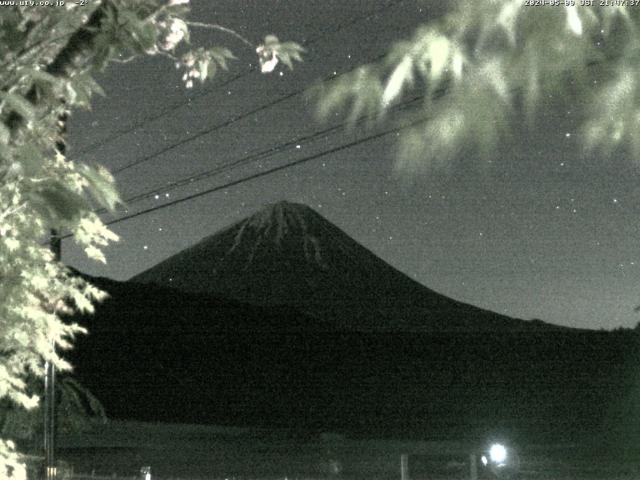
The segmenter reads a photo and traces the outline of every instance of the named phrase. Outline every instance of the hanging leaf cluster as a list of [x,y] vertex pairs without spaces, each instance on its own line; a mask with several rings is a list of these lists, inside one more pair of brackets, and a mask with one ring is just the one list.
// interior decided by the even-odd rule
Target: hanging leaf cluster
[[335,81],[323,92],[319,105],[319,116],[325,119],[345,111],[351,124],[363,117],[380,119],[397,106],[418,94],[422,101],[422,125],[405,128],[400,136],[398,162],[402,169],[423,170],[430,165],[446,165],[463,155],[489,158],[499,143],[507,138],[512,127],[522,123],[533,125],[538,120],[541,106],[549,107],[549,98],[558,103],[580,100],[572,109],[583,108],[586,149],[609,153],[619,148],[631,149],[636,159],[640,159],[640,137],[634,134],[640,124],[640,104],[637,69],[640,64],[640,10],[633,7],[563,5],[551,8],[531,8],[519,0],[483,0],[475,1],[457,0],[444,16],[417,29],[412,38],[396,43],[380,62],[362,67]]

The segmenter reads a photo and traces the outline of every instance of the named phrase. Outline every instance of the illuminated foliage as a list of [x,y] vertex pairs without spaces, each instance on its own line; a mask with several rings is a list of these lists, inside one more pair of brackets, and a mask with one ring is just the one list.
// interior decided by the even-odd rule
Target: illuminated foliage
[[[74,311],[93,312],[93,303],[104,298],[105,294],[71,272],[55,259],[46,242],[51,228],[73,233],[75,240],[91,258],[104,263],[103,247],[117,238],[91,210],[102,207],[112,211],[118,204],[119,198],[110,173],[101,166],[81,164],[63,156],[64,119],[77,107],[89,108],[91,95],[103,92],[91,76],[113,62],[126,62],[142,54],[168,57],[186,70],[185,85],[192,86],[194,77],[204,81],[234,57],[223,47],[189,49],[188,0],[97,0],[81,7],[72,2],[58,8],[27,8],[9,7],[0,9],[0,398],[27,409],[37,406],[38,396],[29,394],[25,378],[30,374],[42,379],[45,361],[53,362],[59,370],[71,368],[58,352],[71,347],[73,337],[84,330],[77,325],[64,323],[60,316]],[[24,478],[25,472],[11,442],[0,441],[0,478]],[[275,37],[267,37],[272,55],[287,64],[300,59],[295,44],[280,44]],[[239,36],[234,32],[216,25],[192,24],[217,29]]]
[[634,133],[640,124],[640,102],[637,70],[640,60],[640,8],[566,5],[529,8],[523,0],[459,0],[452,3],[447,14],[417,29],[412,38],[396,43],[381,62],[365,66],[336,80],[323,92],[319,106],[320,117],[324,119],[346,108],[349,122],[354,123],[362,117],[380,119],[394,106],[419,93],[423,102],[420,110],[411,114],[413,119],[422,118],[423,122],[403,129],[399,142],[398,166],[403,169],[422,170],[431,166],[445,165],[466,152],[485,157],[492,153],[514,125],[539,121],[539,106],[549,107],[551,102],[573,102],[572,109],[583,108],[585,146],[588,150],[608,154],[619,148],[628,148],[640,159],[640,137]]

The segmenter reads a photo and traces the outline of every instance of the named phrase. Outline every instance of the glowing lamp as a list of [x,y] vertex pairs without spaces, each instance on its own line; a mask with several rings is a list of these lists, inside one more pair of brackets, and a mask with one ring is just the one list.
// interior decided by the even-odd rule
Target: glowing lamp
[[500,465],[504,464],[507,458],[507,449],[501,444],[495,444],[491,445],[489,452],[489,457],[492,462],[496,464]]

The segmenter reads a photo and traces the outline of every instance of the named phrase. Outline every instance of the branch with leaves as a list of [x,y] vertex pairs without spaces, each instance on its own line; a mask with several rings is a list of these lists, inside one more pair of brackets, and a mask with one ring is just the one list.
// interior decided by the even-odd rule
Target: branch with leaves
[[[39,398],[27,388],[25,377],[43,378],[45,360],[62,370],[71,369],[60,353],[71,347],[74,336],[85,331],[78,325],[65,323],[61,316],[76,312],[93,312],[95,302],[105,298],[105,294],[68,270],[42,243],[52,228],[68,231],[91,258],[104,262],[103,247],[118,239],[92,211],[98,206],[112,211],[120,201],[112,176],[102,166],[77,163],[63,155],[64,121],[75,108],[88,108],[93,94],[104,94],[92,76],[112,63],[146,54],[167,56],[184,68],[186,86],[192,86],[194,78],[204,82],[235,56],[224,46],[189,47],[188,0],[97,0],[82,8],[69,1],[64,8],[0,8],[0,398],[26,409],[36,407]],[[267,37],[263,46],[252,46],[291,67],[293,60],[300,60],[301,48],[293,43],[281,43],[274,37]],[[11,442],[0,441],[0,477],[24,479],[26,472]]]
[[323,119],[346,112],[351,123],[362,117],[381,122],[389,108],[407,96],[422,92],[422,125],[404,130],[398,145],[398,165],[402,170],[423,171],[432,166],[447,165],[463,155],[489,158],[499,143],[507,139],[514,125],[524,124],[533,125],[538,121],[541,108],[549,108],[552,101],[560,105],[566,103],[584,118],[585,151],[610,154],[619,148],[628,148],[636,159],[640,159],[640,136],[635,134],[640,123],[640,100],[636,67],[640,62],[640,9],[633,7],[563,6],[544,8],[529,8],[521,1],[457,0],[447,15],[417,29],[412,38],[396,43],[381,62],[365,66],[339,79],[321,93],[318,114]]

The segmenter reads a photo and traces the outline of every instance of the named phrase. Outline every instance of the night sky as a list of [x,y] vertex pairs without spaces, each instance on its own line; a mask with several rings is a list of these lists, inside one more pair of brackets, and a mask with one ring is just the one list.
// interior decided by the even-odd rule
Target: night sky
[[[426,167],[418,174],[399,171],[394,164],[394,135],[390,135],[250,181],[113,225],[122,241],[107,250],[108,266],[88,262],[69,239],[63,242],[63,260],[91,274],[124,280],[270,203],[284,199],[308,204],[393,266],[432,289],[456,299],[519,318],[538,318],[558,324],[588,328],[633,327],[640,318],[633,308],[640,303],[640,264],[639,239],[640,173],[636,164],[622,153],[607,159],[582,156],[578,108],[558,108],[550,97],[536,127],[515,126],[513,138],[503,143],[488,162],[470,155],[443,166]],[[152,207],[348,143],[371,133],[361,128],[314,137],[312,141],[295,141],[338,123],[320,124],[314,117],[316,99],[303,93],[318,81],[371,60],[385,52],[392,41],[407,38],[418,24],[437,17],[447,2],[407,0],[192,0],[192,19],[231,27],[257,44],[268,33],[306,45],[305,61],[292,72],[281,68],[269,76],[250,69],[258,62],[254,52],[232,37],[209,31],[194,34],[194,45],[225,44],[238,56],[229,71],[187,91],[170,59],[151,57],[113,66],[98,78],[108,97],[96,98],[92,112],[77,112],[70,123],[69,156],[75,160],[97,161],[115,172],[133,162],[141,162],[114,175],[124,199],[158,188],[157,195],[128,205],[128,214]],[[290,142],[290,147],[214,176],[174,189],[162,189],[166,184]],[[244,114],[296,92],[303,92],[248,116]],[[127,215],[123,210],[105,220]]]

